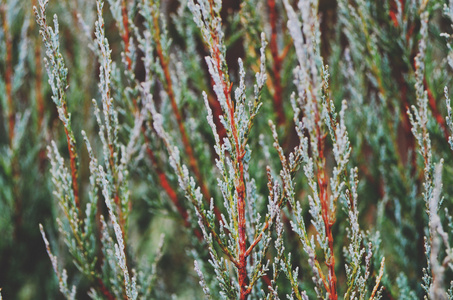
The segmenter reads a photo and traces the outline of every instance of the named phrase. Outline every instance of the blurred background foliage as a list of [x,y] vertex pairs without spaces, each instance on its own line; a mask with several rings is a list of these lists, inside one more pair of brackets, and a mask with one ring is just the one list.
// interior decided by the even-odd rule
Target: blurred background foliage
[[[428,221],[422,199],[423,168],[406,110],[416,102],[414,58],[418,51],[420,17],[414,0],[357,1],[339,0],[321,0],[318,7],[321,20],[321,53],[331,70],[331,96],[338,108],[343,99],[347,100],[346,120],[353,151],[350,164],[359,168],[359,197],[360,223],[377,245],[379,255],[386,256],[383,299],[422,299],[421,277],[426,263],[423,239]],[[54,198],[46,147],[54,139],[63,156],[69,158],[65,133],[58,118],[42,59],[46,54],[31,10],[37,1],[1,0],[0,9],[0,263],[0,285],[4,299],[57,299],[61,297],[38,227],[39,222],[44,225],[55,254],[67,269],[71,283],[76,284],[78,297],[85,298],[89,284],[71,263],[71,259],[58,232],[55,220],[59,209]],[[224,0],[222,11],[230,76],[235,86],[238,81],[237,58],[242,57],[247,70],[257,71],[261,30],[271,41],[271,2],[275,5],[276,42],[266,49],[268,82],[262,94],[263,105],[250,139],[254,163],[250,165],[260,196],[267,193],[266,164],[278,171],[280,162],[274,149],[267,122],[270,118],[277,124],[284,150],[288,153],[298,144],[289,99],[294,89],[293,70],[296,60],[291,38],[286,27],[287,17],[280,1],[251,0],[247,1]],[[163,256],[158,265],[155,297],[162,299],[174,295],[179,299],[198,299],[203,294],[193,267],[194,249],[207,258],[192,229],[184,226],[183,218],[163,188],[156,168],[143,148],[129,165],[132,212],[129,223],[129,243],[137,257],[152,258],[155,252],[161,233],[165,234]],[[213,170],[215,156],[212,149],[213,140],[206,121],[201,92],[205,91],[213,98],[211,83],[203,57],[207,54],[195,25],[184,1],[170,0],[161,2],[160,12],[168,34],[167,48],[172,70],[178,81],[178,103],[202,176],[215,199],[220,199]],[[101,146],[91,100],[99,97],[98,86],[99,64],[91,48],[96,11],[94,1],[51,1],[48,8],[49,23],[54,12],[59,18],[61,51],[68,69],[67,109],[70,113],[76,140],[82,145],[81,129],[86,132],[99,154]],[[443,185],[443,207],[449,210],[453,207],[453,156],[447,140],[450,134],[445,123],[446,112],[444,86],[452,87],[452,69],[446,64],[449,51],[443,32],[452,33],[451,21],[443,13],[444,1],[432,0],[428,5],[430,16],[424,85],[429,97],[429,129],[435,161],[444,158]],[[135,92],[126,88],[130,84],[121,53],[125,50],[118,27],[107,4],[104,12],[106,33],[117,69],[112,80],[117,90],[112,93],[120,119],[119,139],[125,139],[133,130],[134,116],[131,110]],[[285,238],[285,244],[299,268],[301,286],[311,286],[311,271],[297,238],[289,233]],[[154,138],[150,142],[156,150],[157,165],[166,176],[179,199],[184,199],[161,142]],[[178,127],[170,105],[159,98],[165,85],[161,70],[157,67],[154,93],[168,128]],[[80,195],[87,195],[89,181],[88,154],[85,147],[78,147]],[[133,24],[140,30],[145,26],[143,18],[137,12],[137,1],[125,1]],[[345,213],[339,210],[334,232],[336,240],[345,240]],[[139,82],[144,80],[146,71],[141,60],[144,54],[138,49],[135,69],[129,70]],[[296,187],[301,199],[306,199],[307,183],[299,173]],[[310,219],[307,200],[302,202],[308,224]],[[146,124],[145,135],[152,136],[150,124]],[[344,262],[339,258],[336,269],[343,270]],[[256,199],[263,208],[266,196]],[[82,16],[87,28],[81,26],[78,14]],[[328,168],[332,167],[332,154],[328,155]],[[447,282],[453,279],[453,273],[447,271]],[[342,253],[342,242],[336,252]],[[346,280],[340,277],[339,286]]]

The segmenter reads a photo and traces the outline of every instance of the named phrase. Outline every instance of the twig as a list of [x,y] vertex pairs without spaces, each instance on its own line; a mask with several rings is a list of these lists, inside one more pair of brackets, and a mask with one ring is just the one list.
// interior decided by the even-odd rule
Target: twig
[[[174,92],[170,71],[168,57],[165,56],[160,39],[160,29],[158,15],[158,11],[153,10],[154,34],[156,46],[156,51],[162,68],[164,73],[165,81],[163,84],[170,100],[171,106],[176,119],[183,143],[184,149],[189,159],[189,166],[194,173],[206,201],[210,201],[211,197],[210,193],[201,174],[200,170],[187,134],[182,116],[179,110]],[[220,213],[216,210],[217,217],[221,220]]]

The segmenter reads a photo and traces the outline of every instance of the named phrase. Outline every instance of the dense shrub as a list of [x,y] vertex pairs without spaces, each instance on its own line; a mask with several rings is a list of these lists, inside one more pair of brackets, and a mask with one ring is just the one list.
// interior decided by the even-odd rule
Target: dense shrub
[[427,0],[308,0],[288,1],[155,0],[39,1],[2,0],[0,6],[0,113],[0,286],[5,299],[93,298],[98,299],[165,299],[169,298],[250,299],[453,299],[452,196],[453,121],[448,88],[452,86],[453,1]]

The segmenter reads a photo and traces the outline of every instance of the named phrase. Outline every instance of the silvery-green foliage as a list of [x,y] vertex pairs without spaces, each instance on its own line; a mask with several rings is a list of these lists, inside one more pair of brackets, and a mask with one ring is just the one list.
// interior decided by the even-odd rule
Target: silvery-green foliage
[[[60,155],[55,142],[52,142],[52,146],[48,148],[48,152],[51,163],[51,172],[55,188],[54,193],[63,212],[66,217],[62,220],[58,220],[60,233],[65,237],[65,241],[75,259],[76,264],[81,271],[89,276],[93,276],[91,271],[95,264],[96,259],[94,255],[95,247],[95,241],[84,233],[80,218],[81,214],[74,190],[72,173],[65,165],[64,159]],[[59,116],[67,132],[69,147],[72,151],[75,151],[75,140],[72,132],[70,120],[70,115],[67,111],[66,96],[66,87],[67,70],[65,67],[63,57],[59,50],[58,25],[58,21],[55,15],[54,20],[55,30],[48,26],[45,13],[48,1],[39,1],[40,6],[39,11],[35,6],[34,10],[37,21],[41,29],[40,32],[46,47],[47,60],[45,62],[49,77],[49,83],[52,89],[52,98],[58,110]],[[93,214],[87,213],[87,223],[91,222],[89,217],[94,218]],[[52,260],[56,259],[51,253],[49,248],[48,253]],[[55,260],[54,271],[58,271]]]
[[[441,161],[435,168],[434,174],[432,198],[430,199],[429,206],[429,231],[432,236],[431,241],[431,250],[429,259],[432,272],[434,274],[431,287],[430,285],[429,295],[430,299],[446,299],[447,294],[444,285],[444,275],[447,264],[451,266],[452,256],[452,250],[449,245],[448,234],[443,229],[441,220],[438,214],[441,198],[442,182],[442,175],[441,177],[443,161]],[[441,263],[438,259],[442,243],[446,248],[446,257]]]
[[[349,185],[343,178],[350,155],[351,150],[345,122],[346,101],[343,101],[338,123],[334,104],[329,98],[329,74],[327,66],[323,66],[323,60],[319,53],[319,48],[320,43],[317,10],[318,5],[317,1],[307,2],[299,1],[298,6],[300,13],[299,17],[290,4],[285,0],[285,6],[288,16],[288,28],[294,43],[299,65],[295,70],[295,82],[298,94],[292,96],[292,103],[296,128],[301,144],[296,150],[303,163],[303,169],[312,193],[308,196],[313,224],[316,230],[316,235],[310,237],[302,218],[302,212],[299,202],[289,200],[295,212],[296,222],[292,222],[292,227],[298,234],[305,250],[309,257],[309,262],[312,267],[315,290],[319,298],[332,297],[334,285],[327,287],[326,280],[315,253],[317,246],[314,241],[314,237],[324,253],[326,264],[335,258],[332,249],[332,237],[327,235],[336,218],[336,208],[338,200],[343,196],[346,200],[350,226],[349,231],[350,244],[348,258],[351,254],[349,263],[346,267],[348,286],[345,297],[353,297],[357,294],[363,296],[370,293],[374,296],[378,287],[382,274],[376,277],[376,285],[373,291],[368,291],[366,284],[369,274],[371,255],[371,246],[369,246],[364,275],[360,275],[361,264],[365,251],[361,244],[362,235],[360,231],[357,219],[357,187],[356,170],[351,170],[351,181]],[[336,164],[332,172],[330,182],[331,196],[324,196],[325,190],[319,178],[326,176],[324,156],[324,138],[320,137],[329,134],[333,144],[333,154]],[[329,271],[328,280],[334,280],[333,268]],[[303,116],[302,121],[298,120],[300,111]],[[383,260],[380,272],[383,272]],[[308,139],[304,132],[308,132]]]
[[68,299],[74,300],[76,295],[76,288],[74,284],[70,289],[67,282],[68,277],[67,276],[67,272],[65,269],[61,270],[59,269],[58,264],[57,257],[53,255],[50,249],[50,245],[47,239],[43,228],[41,224],[40,225],[40,230],[50,259],[52,264],[52,266],[58,278],[59,283],[59,287],[62,294]]
[[[426,3],[422,2],[420,6],[422,13],[422,17],[421,38],[419,42],[419,52],[415,58],[416,72],[416,81],[415,85],[417,100],[417,106],[412,106],[412,112],[408,111],[412,126],[412,131],[418,143],[419,152],[422,156],[423,160],[424,171],[423,196],[429,221],[427,233],[425,237],[425,252],[427,259],[427,266],[423,271],[424,273],[422,286],[428,299],[447,299],[447,294],[444,279],[444,275],[446,266],[451,264],[451,250],[448,235],[444,230],[438,213],[441,207],[442,175],[443,158],[437,163],[433,163],[433,153],[430,135],[428,131],[428,96],[423,84],[423,80],[425,72],[425,64],[427,36],[427,29],[429,21],[429,14],[426,8]],[[445,247],[446,256],[441,262],[439,257],[441,246]],[[445,94],[447,98],[447,106],[449,107],[448,91],[445,87]],[[448,114],[450,115],[450,108],[448,108]],[[452,122],[447,119],[447,123]]]
[[[127,257],[127,234],[130,203],[128,182],[129,178],[128,154],[125,146],[118,139],[119,124],[118,117],[111,94],[112,85],[111,76],[113,70],[110,47],[104,33],[104,20],[102,14],[103,1],[97,1],[97,13],[98,19],[95,24],[95,39],[100,67],[99,78],[99,88],[101,96],[102,110],[97,106],[97,101],[93,100],[94,112],[99,128],[99,136],[102,146],[104,163],[99,164],[86,133],[82,131],[90,160],[89,168],[90,174],[90,186],[86,211],[82,213],[73,188],[74,170],[68,170],[54,142],[49,149],[49,156],[52,166],[51,171],[55,188],[54,193],[59,202],[63,215],[63,221],[58,219],[59,229],[78,269],[89,279],[94,288],[90,292],[91,298],[99,298],[100,293],[110,298],[114,296],[118,298],[136,299],[140,295],[149,295],[154,282],[155,262],[149,271],[147,277],[139,269],[138,276],[141,282],[137,284],[137,275]],[[68,132],[70,131],[69,115],[66,110],[66,97],[62,82],[66,81],[67,71],[64,67],[64,61],[59,49],[58,32],[58,22],[55,16],[55,30],[47,26],[45,15],[46,2],[40,2],[40,14],[36,8],[35,13],[42,32],[43,40],[48,50],[48,57],[52,63],[47,64],[54,101],[60,113],[60,117]],[[41,226],[41,229],[48,253],[60,282],[60,289],[67,298],[74,298],[75,287],[69,292],[67,285],[67,273],[58,269],[55,256],[50,252],[50,248]],[[100,193],[107,207],[109,215],[107,221],[102,214],[100,218],[101,229],[96,220]],[[132,131],[131,140],[135,139],[136,133]],[[102,259],[97,250],[101,245]],[[101,272],[96,266],[101,263]],[[101,237],[100,241],[96,239],[97,234]],[[157,260],[161,256],[158,249]],[[75,150],[75,142],[71,147]]]
[[417,299],[417,297],[414,291],[410,290],[408,281],[407,277],[403,274],[400,274],[397,279],[397,283],[401,297],[401,299],[406,300],[413,300]]
[[[47,129],[41,130],[36,109],[37,85],[40,80],[34,78],[36,69],[35,40],[34,36],[39,36],[34,30],[33,14],[29,2],[17,0],[0,1],[0,183],[0,230],[3,234],[0,249],[2,260],[2,280],[3,294],[6,298],[15,297],[14,293],[19,288],[14,288],[17,278],[23,278],[23,274],[37,278],[35,282],[30,284],[20,283],[21,288],[33,289],[43,284],[43,280],[47,276],[38,275],[34,272],[39,268],[41,255],[45,254],[45,250],[26,256],[35,259],[34,270],[30,269],[27,262],[23,258],[40,235],[37,229],[38,219],[50,215],[49,203],[50,195],[46,188],[40,189],[41,185],[45,186],[48,179],[44,171],[38,165],[38,160],[45,159],[45,155],[40,157],[40,152]],[[32,230],[28,232],[29,224],[34,224]],[[38,291],[34,291],[38,297],[42,294]],[[29,183],[33,181],[35,185]]]
[[[27,165],[39,165],[41,175],[48,173],[55,199],[58,238],[54,238],[51,221],[45,222],[47,236],[40,230],[63,295],[68,298],[83,297],[85,291],[93,299],[131,299],[168,298],[164,291],[183,297],[271,299],[333,299],[420,298],[423,292],[428,299],[453,298],[450,277],[453,253],[448,239],[452,236],[450,153],[442,134],[449,128],[451,150],[453,126],[448,80],[453,64],[450,33],[438,34],[452,19],[452,1],[398,0],[380,1],[356,0],[297,1],[247,0],[237,7],[231,1],[209,0],[158,1],[154,0],[126,1],[116,0],[100,1],[77,0],[51,4],[59,19],[47,20],[45,12],[48,1],[40,0],[35,10],[37,27],[22,10],[31,5],[22,0],[4,0],[0,5],[0,81],[1,116],[0,133],[14,133],[11,139],[0,135],[0,226],[7,234],[7,242],[14,240],[17,209],[23,185],[32,187]],[[159,231],[169,232],[174,241],[163,260],[173,264],[157,277],[157,263],[144,254],[159,244],[156,259],[162,256],[162,244],[149,237]],[[8,45],[13,45],[12,76],[13,106],[7,101],[5,64]],[[35,90],[33,85],[40,82],[37,70],[40,56],[45,56],[49,84]],[[54,104],[45,103],[46,114],[36,112],[35,98],[41,93]],[[45,52],[41,54],[30,35],[39,27]],[[47,138],[49,160],[42,157],[40,141]],[[273,104],[276,90],[281,90],[281,113]],[[447,110],[438,102],[440,86],[444,87]],[[188,252],[191,263],[172,254]],[[198,288],[189,289],[184,285],[199,281]],[[7,120],[14,119],[12,131]],[[417,259],[425,251],[426,260]]]
[[[171,164],[177,174],[181,188],[186,191],[186,196],[195,206],[199,220],[199,224],[210,251],[211,258],[210,262],[216,273],[222,296],[228,298],[238,294],[237,285],[232,283],[229,273],[225,267],[226,261],[218,255],[214,247],[214,240],[233,265],[238,266],[241,253],[239,245],[238,225],[240,221],[239,214],[238,202],[249,198],[249,192],[246,188],[246,194],[244,198],[236,193],[242,184],[253,190],[253,184],[247,171],[250,157],[250,149],[247,144],[254,119],[260,107],[259,95],[265,81],[264,58],[264,37],[262,42],[261,55],[261,70],[256,76],[253,101],[246,102],[245,70],[242,61],[239,59],[239,86],[234,92],[236,101],[234,107],[228,91],[229,87],[228,71],[224,56],[223,35],[219,14],[221,2],[217,2],[210,7],[211,3],[201,2],[197,5],[190,1],[189,6],[211,52],[211,57],[206,58],[209,71],[215,84],[214,89],[221,107],[224,113],[220,120],[228,133],[222,144],[212,117],[212,113],[205,93],[204,98],[208,114],[208,122],[211,126],[215,141],[214,148],[218,156],[216,163],[221,176],[218,180],[218,184],[224,199],[224,204],[227,214],[223,216],[219,223],[219,232],[216,232],[216,226],[213,213],[213,200],[210,201],[210,210],[204,210],[203,197],[197,187],[193,178],[189,176],[188,168],[181,164],[178,149],[174,147],[166,131],[162,126],[162,115],[157,112],[152,101],[149,102],[155,130],[164,141],[170,156]],[[247,293],[251,293],[254,285],[267,271],[267,264],[264,260],[270,241],[266,231],[272,225],[272,221],[278,210],[277,199],[271,201],[265,223],[253,220],[256,225],[254,230],[248,229],[251,246],[245,255],[248,256],[252,254],[254,263],[247,272],[250,279],[250,284]],[[215,30],[215,36],[211,38],[211,30]],[[250,216],[257,215],[252,211],[248,211]],[[250,252],[256,247],[257,252]]]
[[56,14],[53,19],[54,29],[47,24],[46,9],[48,4],[48,0],[39,0],[39,9],[34,6],[34,11],[38,25],[40,26],[40,31],[46,50],[46,57],[44,60],[49,79],[48,80],[52,90],[52,99],[57,107],[59,117],[67,131],[69,132],[71,146],[75,149],[75,139],[72,132],[71,126],[70,115],[67,111],[66,106],[66,101],[67,77],[68,71],[65,65],[63,57],[60,51],[59,32],[59,24]]

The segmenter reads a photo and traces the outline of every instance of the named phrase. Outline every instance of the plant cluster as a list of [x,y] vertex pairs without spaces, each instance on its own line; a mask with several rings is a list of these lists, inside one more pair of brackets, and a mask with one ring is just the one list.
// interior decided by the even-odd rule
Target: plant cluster
[[[5,234],[0,243],[0,284],[4,298],[48,298],[63,294],[64,298],[125,299],[205,298],[210,299],[453,299],[453,253],[452,182],[453,120],[449,91],[453,61],[453,0],[296,0],[250,0],[244,1],[198,0],[117,0],[35,1],[0,0],[0,230]],[[24,281],[29,272],[41,275],[40,283]],[[43,280],[52,265],[55,280]],[[37,257],[33,263],[23,257]],[[45,250],[51,263],[43,259]]]

